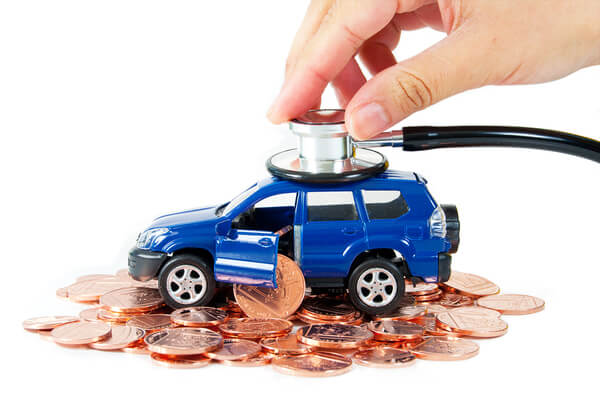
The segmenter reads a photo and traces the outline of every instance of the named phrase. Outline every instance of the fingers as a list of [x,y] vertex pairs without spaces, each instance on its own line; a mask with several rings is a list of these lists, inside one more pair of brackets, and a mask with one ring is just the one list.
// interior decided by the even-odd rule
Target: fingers
[[392,51],[398,44],[400,37],[400,30],[396,22],[395,22],[400,15],[396,15],[390,23],[374,36],[367,40],[359,50],[359,54],[361,59],[371,74],[374,75],[387,68],[397,63]]
[[366,81],[366,79],[361,70],[358,64],[354,58],[352,58],[335,78],[332,82],[339,103],[342,108],[345,108],[354,95]]
[[354,138],[365,139],[377,135],[413,113],[454,94],[484,85],[488,76],[487,70],[492,58],[487,53],[485,40],[480,41],[480,35],[463,32],[456,32],[434,46],[412,58],[384,70],[367,82],[355,95],[346,108],[346,125]]

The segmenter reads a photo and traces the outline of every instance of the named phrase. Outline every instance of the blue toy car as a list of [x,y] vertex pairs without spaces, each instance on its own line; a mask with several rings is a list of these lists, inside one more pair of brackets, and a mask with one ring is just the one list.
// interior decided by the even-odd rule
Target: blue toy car
[[379,314],[398,307],[405,290],[405,280],[433,282],[445,282],[450,276],[451,253],[456,252],[459,242],[459,223],[456,207],[451,205],[438,205],[427,190],[425,180],[416,173],[388,171],[362,181],[334,184],[308,184],[271,177],[256,183],[231,201],[222,205],[169,214],[156,219],[149,228],[139,235],[136,246],[129,253],[129,272],[134,279],[141,281],[158,278],[160,292],[168,305],[175,308],[208,304],[214,296],[217,286],[234,283],[271,287],[276,287],[275,274],[277,254],[282,253],[293,258],[302,269],[307,285],[316,291],[347,291],[354,305],[368,314]]

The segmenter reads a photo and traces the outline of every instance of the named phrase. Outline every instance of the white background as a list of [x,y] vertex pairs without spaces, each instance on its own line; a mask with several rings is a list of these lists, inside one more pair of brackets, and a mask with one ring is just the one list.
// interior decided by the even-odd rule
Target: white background
[[[355,367],[352,372],[340,377],[316,380],[280,375],[269,368],[241,369],[216,365],[196,370],[168,370],[153,365],[145,356],[64,349],[21,330],[21,320],[38,315],[75,314],[83,307],[56,299],[54,291],[86,273],[110,273],[126,266],[127,252],[139,231],[160,214],[228,200],[267,173],[263,163],[274,150],[289,147],[292,142],[285,126],[271,126],[264,116],[281,83],[287,51],[308,1],[201,2],[197,1],[44,1],[14,0],[0,4],[0,143],[2,284],[2,390],[7,392],[67,397],[129,395],[137,397],[201,397],[207,394],[250,397],[337,397],[354,396],[419,397],[425,396],[496,397],[511,395],[580,395],[597,388],[597,283],[599,279],[600,165],[560,154],[514,149],[457,149],[415,153],[387,150],[392,168],[416,171],[428,178],[431,192],[439,202],[458,204],[462,225],[461,247],[453,262],[456,270],[478,273],[498,283],[504,292],[532,294],[547,300],[546,310],[536,315],[506,317],[510,327],[506,337],[481,342],[481,353],[472,360],[450,363],[420,361],[410,369],[384,370]],[[459,95],[409,118],[403,124],[509,124],[561,129],[600,139],[600,67],[586,69],[554,83],[524,87],[491,87]],[[436,32],[404,33],[397,55],[401,59],[425,48],[444,36]],[[333,92],[327,91],[322,105],[336,107]]]

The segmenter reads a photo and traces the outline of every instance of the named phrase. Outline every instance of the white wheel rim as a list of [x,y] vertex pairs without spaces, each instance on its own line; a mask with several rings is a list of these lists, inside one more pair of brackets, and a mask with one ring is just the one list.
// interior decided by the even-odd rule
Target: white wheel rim
[[180,304],[187,305],[194,303],[201,299],[205,295],[207,288],[207,280],[205,275],[198,267],[191,265],[180,265],[171,270],[167,277],[166,286],[169,296],[176,302]]
[[359,276],[356,289],[360,300],[365,304],[371,307],[382,307],[388,305],[395,297],[398,289],[398,285],[394,276],[387,269],[375,267],[366,270]]

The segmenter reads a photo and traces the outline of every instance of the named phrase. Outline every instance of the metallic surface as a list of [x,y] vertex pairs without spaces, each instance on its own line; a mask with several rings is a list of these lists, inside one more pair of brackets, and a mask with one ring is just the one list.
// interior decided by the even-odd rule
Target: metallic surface
[[385,313],[372,316],[373,320],[377,321],[380,320],[410,320],[424,315],[427,309],[426,306],[420,305],[406,305],[400,307],[396,309]]
[[393,368],[404,367],[412,365],[415,363],[416,359],[415,355],[410,352],[397,348],[382,346],[361,350],[352,355],[352,359],[358,364],[371,367],[378,367]]
[[267,351],[276,354],[296,355],[300,354],[313,352],[314,348],[308,345],[306,345],[298,341],[295,333],[280,337],[268,338],[263,338],[260,342],[261,346]]
[[514,294],[504,294],[500,295],[496,295],[483,297],[477,300],[477,305],[486,308],[495,310],[503,314],[512,315],[522,315],[535,313],[544,309],[545,305],[544,300],[533,296]]
[[495,310],[482,307],[478,306],[466,306],[464,307],[455,308],[450,310],[453,315],[457,315],[473,317],[480,318],[501,318],[501,313]]
[[111,335],[111,326],[108,324],[100,322],[93,322],[81,321],[79,322],[66,324],[53,329],[51,335],[53,340],[57,343],[65,345],[79,345],[92,343],[109,338]]
[[229,366],[240,367],[258,367],[266,365],[270,363],[274,357],[272,354],[261,352],[255,356],[249,358],[237,360],[221,360],[216,362]]
[[277,288],[261,287],[234,284],[234,293],[236,301],[240,307],[249,317],[256,318],[286,318],[295,313],[298,308],[304,299],[305,285],[304,277],[301,270],[293,260],[283,255],[277,254],[276,279]]
[[435,293],[438,289],[438,285],[434,283],[423,283],[421,282],[414,285],[408,280],[405,285],[405,295],[425,295]]
[[130,287],[132,284],[113,276],[100,278],[81,280],[67,287],[68,295],[68,299],[75,301],[97,301],[103,295],[113,290],[121,288]]
[[75,316],[44,316],[27,319],[22,324],[23,328],[29,330],[33,331],[42,330],[50,330],[65,324],[71,323],[79,321],[79,318]]
[[306,299],[302,305],[300,312],[305,314],[310,317],[325,320],[332,321],[348,320],[353,317],[356,310],[350,303],[330,298],[322,298],[316,297]]
[[498,318],[482,317],[458,314],[453,311],[441,313],[436,316],[438,327],[447,330],[460,333],[460,334],[473,337],[486,338],[497,337],[503,335],[507,332],[508,326],[506,322]]
[[203,328],[198,328],[182,327],[180,328],[167,328],[150,334],[145,337],[144,341],[151,352],[167,355],[190,355],[201,354],[215,350],[221,347],[223,343],[223,339],[221,335],[211,330]]
[[286,335],[291,331],[293,325],[290,321],[281,319],[239,318],[241,319],[231,319],[219,326],[219,330],[223,333],[229,336],[233,336],[238,338],[257,339],[267,337],[272,337]]
[[440,305],[448,307],[458,307],[471,305],[474,303],[474,299],[471,297],[463,295],[451,293],[445,293],[439,301]]
[[314,353],[292,356],[284,356],[273,359],[272,364],[274,369],[285,374],[304,376],[319,377],[333,376],[343,374],[351,370],[352,364],[352,360],[345,356],[336,353],[324,352],[316,352]]
[[396,280],[392,274],[387,270],[383,268],[374,267],[366,270],[359,276],[357,283],[357,292],[362,302],[371,307],[382,307],[388,305],[395,297],[398,289]]
[[206,291],[207,287],[207,281],[203,272],[197,267],[193,265],[179,265],[168,273],[166,285],[169,296],[178,303],[185,305],[194,303],[201,299]]
[[452,291],[461,294],[474,297],[478,297],[497,294],[500,290],[498,286],[485,278],[472,274],[455,271],[452,271],[450,278],[447,282],[443,283],[443,285]]
[[368,324],[368,329],[373,332],[375,339],[389,341],[411,340],[423,337],[424,329],[421,325],[403,320],[383,320],[381,321],[373,321]]
[[172,326],[171,319],[170,315],[166,314],[145,314],[143,315],[135,316],[129,319],[126,323],[127,326],[141,328],[148,332],[170,327]]
[[101,296],[99,302],[102,307],[112,312],[131,313],[150,311],[159,307],[163,304],[163,300],[158,290],[150,288],[138,287],[128,287],[111,291]]
[[115,350],[124,348],[132,345],[141,340],[145,336],[145,331],[142,329],[134,327],[116,325],[111,327],[111,336],[107,339],[89,344],[90,347],[99,350]]
[[417,357],[421,359],[446,361],[467,359],[473,357],[479,353],[479,346],[476,342],[454,337],[426,337],[421,343],[411,348],[410,351]]
[[211,360],[208,358],[202,355],[174,356],[164,355],[157,353],[151,353],[151,358],[153,363],[157,365],[169,368],[182,369],[191,369],[203,367],[209,364]]
[[190,307],[176,310],[170,314],[171,320],[174,324],[190,327],[206,327],[215,326],[224,322],[229,318],[227,311],[222,310],[210,307]]
[[223,342],[223,346],[211,352],[207,352],[203,355],[211,359],[218,360],[239,360],[253,357],[259,354],[262,349],[261,345],[253,341],[241,339],[226,338]]
[[296,333],[297,339],[301,342],[305,344],[321,348],[343,349],[358,348],[365,342],[373,338],[373,333],[364,327],[335,323],[328,324],[315,324],[299,328]]

